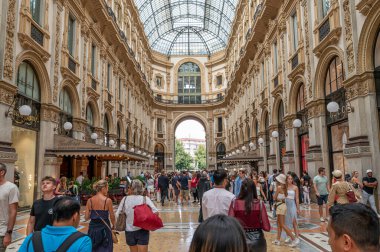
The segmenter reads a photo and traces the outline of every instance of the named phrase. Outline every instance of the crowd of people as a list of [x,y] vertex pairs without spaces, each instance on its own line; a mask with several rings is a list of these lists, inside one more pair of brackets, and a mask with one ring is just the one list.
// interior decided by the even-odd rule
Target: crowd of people
[[[159,212],[154,202],[165,205],[165,200],[172,201],[180,207],[190,205],[199,207],[199,226],[194,234],[189,251],[244,251],[267,251],[267,244],[265,232],[270,232],[271,226],[266,210],[268,206],[277,222],[277,233],[273,246],[283,246],[296,247],[301,243],[297,219],[300,214],[300,207],[302,203],[307,210],[314,196],[319,207],[320,221],[328,223],[329,242],[333,252],[348,251],[379,251],[380,225],[374,197],[378,183],[371,170],[366,170],[366,176],[360,181],[358,172],[353,172],[351,176],[346,176],[339,170],[333,170],[331,182],[327,177],[325,168],[321,167],[313,180],[305,171],[300,178],[294,172],[284,173],[275,169],[272,174],[247,172],[244,168],[229,174],[224,170],[190,172],[186,171],[168,173],[164,171],[154,174],[142,172],[138,177],[132,178],[130,174],[123,178],[126,195],[121,200],[114,214],[113,202],[109,197],[109,183],[115,176],[108,176],[95,182],[93,186],[95,193],[86,203],[84,217],[89,223],[87,236],[77,230],[80,219],[79,189],[73,181],[68,182],[63,176],[58,182],[55,178],[47,176],[42,179],[40,185],[42,197],[34,202],[31,209],[26,231],[27,236],[19,251],[113,251],[116,223],[122,219],[126,242],[132,252],[148,252],[150,231],[138,226],[135,222],[136,206],[147,204],[152,214],[159,216]],[[8,168],[0,162],[0,248],[0,252],[4,252],[6,247],[11,243],[12,234],[16,219],[19,194],[17,186],[4,178]],[[75,179],[80,185],[83,181],[84,177],[82,173]]]

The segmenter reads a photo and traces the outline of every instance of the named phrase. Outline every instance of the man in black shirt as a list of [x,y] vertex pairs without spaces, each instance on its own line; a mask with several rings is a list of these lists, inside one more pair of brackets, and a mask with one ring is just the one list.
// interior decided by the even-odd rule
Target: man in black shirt
[[164,206],[164,201],[165,197],[169,197],[168,196],[169,180],[167,176],[166,175],[165,171],[162,171],[161,176],[159,176],[158,181],[158,188],[160,189],[161,193],[161,205]]
[[364,177],[362,181],[363,181],[363,187],[362,202],[363,204],[367,204],[368,202],[369,201],[371,208],[378,214],[375,202],[374,194],[374,190],[377,188],[378,184],[378,183],[377,179],[373,177],[373,173],[372,170],[369,169],[365,172],[367,173],[367,177]]
[[41,184],[41,189],[43,196],[41,199],[37,200],[33,203],[31,211],[29,220],[27,226],[27,235],[35,231],[41,231],[41,229],[48,225],[53,225],[53,206],[56,200],[54,193],[56,186],[56,180],[49,176],[47,176],[42,179]]

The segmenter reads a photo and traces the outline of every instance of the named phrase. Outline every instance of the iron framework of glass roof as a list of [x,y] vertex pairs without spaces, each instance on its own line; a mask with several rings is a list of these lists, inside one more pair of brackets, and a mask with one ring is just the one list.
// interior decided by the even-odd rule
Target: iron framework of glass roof
[[236,6],[239,0],[134,0],[140,14],[140,19],[144,26],[144,29],[153,50],[168,55],[209,55],[225,48],[229,37],[231,28],[235,15]]

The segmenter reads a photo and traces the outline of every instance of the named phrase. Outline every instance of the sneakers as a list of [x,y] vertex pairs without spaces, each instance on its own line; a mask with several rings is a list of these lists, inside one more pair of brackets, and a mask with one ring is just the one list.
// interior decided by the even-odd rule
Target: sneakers
[[285,240],[285,244],[287,244],[291,242],[291,238],[289,237],[288,236]]
[[278,246],[282,245],[281,244],[281,242],[280,241],[276,239],[277,240],[272,241],[272,244]]
[[299,238],[295,238],[288,246],[293,248],[294,247],[298,246],[300,242]]
[[322,216],[320,219],[321,222],[324,222],[325,220]]

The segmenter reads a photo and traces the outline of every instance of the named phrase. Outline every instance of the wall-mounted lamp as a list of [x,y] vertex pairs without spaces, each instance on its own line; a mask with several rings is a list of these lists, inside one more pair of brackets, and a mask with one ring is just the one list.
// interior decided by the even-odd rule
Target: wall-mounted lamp
[[258,141],[259,144],[262,145],[264,144],[264,139],[263,138],[259,138]]
[[250,141],[249,146],[251,150],[256,150],[256,145],[252,142],[251,143]]
[[67,132],[71,130],[73,126],[71,122],[65,122],[63,126],[64,130]]
[[138,154],[140,155],[142,153],[141,150],[138,150],[137,153]]
[[210,162],[212,159],[212,157],[209,157]]
[[91,139],[96,140],[98,137],[97,132],[96,134],[95,132],[91,134]]
[[277,131],[273,131],[272,134],[273,139],[274,138],[278,138],[279,136],[279,132]]
[[144,151],[142,155],[145,156],[148,154],[145,152]]
[[[23,105],[19,107],[18,110],[19,115],[24,116],[30,116],[32,111],[31,107],[28,105]],[[16,98],[15,99],[12,103],[12,105],[7,109],[9,110],[5,112],[5,116],[7,117],[11,117],[13,120],[16,115],[15,111],[18,111],[12,106],[15,102]]]
[[[302,121],[301,120],[297,118],[297,120],[296,118],[293,122],[293,127],[296,128],[301,128],[302,124]],[[312,126],[312,124],[308,122],[307,121],[304,125],[304,127],[306,127],[311,128]]]
[[130,148],[130,152],[134,152],[136,150],[133,148],[134,147]]
[[237,148],[236,153],[239,154],[240,152],[239,148],[238,150]]
[[246,149],[246,146],[242,146],[242,151],[246,151],[247,147]]
[[351,106],[350,102],[347,101],[345,106],[342,106],[342,108],[340,108],[339,104],[337,102],[333,101],[332,101],[327,104],[327,111],[331,113],[336,113],[341,109],[342,111],[342,113],[349,113],[354,112],[354,107]]
[[233,150],[232,155],[235,155],[237,153],[234,151]]
[[115,142],[112,138],[110,141],[109,139],[109,144],[111,147],[114,146]]
[[126,145],[124,144],[123,143],[120,147],[121,150],[126,150]]
[[169,160],[172,161],[172,157],[170,157]]

